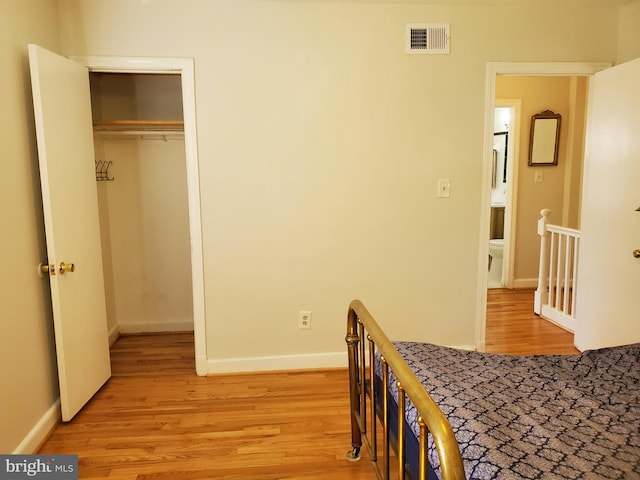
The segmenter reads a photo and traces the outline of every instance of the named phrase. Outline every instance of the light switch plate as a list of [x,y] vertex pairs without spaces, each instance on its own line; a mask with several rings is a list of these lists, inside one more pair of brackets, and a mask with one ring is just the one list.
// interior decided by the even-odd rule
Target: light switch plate
[[438,182],[438,197],[443,198],[449,198],[450,196],[450,180],[448,179],[439,179]]
[[543,180],[543,176],[542,171],[535,171],[534,176],[534,182],[537,183],[542,183]]

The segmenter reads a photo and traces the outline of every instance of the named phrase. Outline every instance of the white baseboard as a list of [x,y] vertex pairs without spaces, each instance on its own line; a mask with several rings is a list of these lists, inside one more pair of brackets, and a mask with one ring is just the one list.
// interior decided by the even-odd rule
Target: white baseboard
[[513,286],[514,289],[525,288],[536,288],[538,285],[538,278],[525,278],[521,279],[514,279]]
[[130,323],[118,324],[119,333],[122,334],[148,333],[155,332],[185,332],[194,330],[194,325],[193,320],[189,321],[163,322],[147,323],[149,322]]
[[463,345],[449,346],[449,348],[452,348],[462,350],[474,351],[478,350],[478,345],[474,345],[471,344],[467,345]]
[[116,342],[120,335],[120,330],[118,326],[117,325],[110,329],[108,333],[109,341],[109,346],[111,349]]
[[293,370],[348,367],[346,348],[344,352],[340,352],[313,354],[285,355],[221,359],[208,359],[207,364],[207,374],[224,373],[233,373],[282,370]]
[[548,305],[541,305],[541,312],[540,316],[552,323],[572,333],[575,333],[576,319],[560,311],[553,308]]
[[[286,355],[254,357],[233,358],[223,359],[208,359],[206,362],[206,374],[229,373],[239,373],[265,371],[294,370],[331,368],[345,368],[349,365],[346,348],[344,352],[335,352],[312,354]],[[460,345],[450,347],[465,350],[476,350],[476,345]]]
[[27,435],[14,451],[13,454],[31,454],[36,453],[51,431],[57,424],[61,418],[60,398],[58,398],[52,406],[47,411]]

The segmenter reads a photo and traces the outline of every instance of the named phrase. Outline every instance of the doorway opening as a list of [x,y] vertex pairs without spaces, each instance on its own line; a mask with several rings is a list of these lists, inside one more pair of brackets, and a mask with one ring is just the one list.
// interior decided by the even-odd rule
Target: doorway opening
[[[610,66],[606,63],[568,63],[560,62],[538,63],[492,63],[487,63],[485,101],[485,131],[481,212],[480,245],[478,263],[478,281],[476,321],[476,346],[478,350],[485,350],[487,294],[488,279],[487,270],[487,260],[489,256],[489,240],[491,233],[491,183],[493,167],[494,124],[495,110],[498,105],[496,101],[496,84],[499,76],[542,77],[588,77]],[[515,228],[512,229],[510,241],[503,242],[511,248],[511,252],[503,251],[504,269],[507,273],[504,279],[504,286],[510,288],[535,287],[534,278],[515,278],[517,273],[513,262],[516,254]],[[505,225],[513,226],[515,219],[515,203],[522,192],[518,185],[522,174],[514,177],[512,184],[512,216],[510,210],[505,208]],[[527,243],[531,250],[537,253],[539,242],[533,243],[518,237],[517,244]],[[563,215],[568,209],[562,204],[557,210],[559,215]],[[516,174],[519,161],[515,162],[511,172]],[[537,258],[529,254],[528,259],[537,262]],[[532,227],[534,234],[536,227]],[[519,218],[520,223],[524,220]],[[510,268],[512,273],[508,273]]]
[[516,209],[514,205],[517,199],[515,193],[517,185],[513,182],[517,177],[520,116],[520,99],[508,100],[496,99],[494,111],[492,172],[491,181],[489,244],[489,259],[487,283],[487,288],[500,288],[512,285],[513,271],[513,266],[510,253],[514,235],[515,215]]
[[90,83],[94,131],[95,162],[102,241],[105,294],[110,340],[120,334],[193,331],[193,316],[186,169],[183,128],[182,99],[179,76],[167,74],[113,73],[91,72]]
[[[103,128],[97,142],[96,175],[105,177],[99,189],[120,183],[121,194],[115,205],[102,202],[100,214],[115,215],[119,220],[116,227],[120,232],[119,262],[110,264],[124,271],[113,272],[113,280],[124,277],[130,284],[123,297],[128,311],[124,331],[141,331],[145,328],[173,331],[193,328],[194,337],[196,374],[206,376],[207,368],[204,305],[204,291],[200,199],[195,110],[194,68],[192,59],[157,59],[118,57],[81,57],[72,59],[87,67],[96,86],[105,77],[116,78],[115,87],[110,87],[111,98],[101,105],[103,117],[113,121],[111,129]],[[143,251],[144,259],[137,258],[126,238],[136,238],[138,251]],[[119,322],[123,314],[115,298],[107,297]],[[169,311],[158,324],[158,317],[150,318],[161,304]],[[137,305],[131,304],[131,286],[142,296]],[[120,294],[127,289],[127,285],[119,285]],[[150,78],[156,86],[147,89]],[[118,120],[127,120],[113,129]],[[116,232],[106,232],[113,239]],[[174,287],[178,292],[167,294]],[[113,226],[107,221],[107,230]],[[111,295],[119,293],[112,288]]]

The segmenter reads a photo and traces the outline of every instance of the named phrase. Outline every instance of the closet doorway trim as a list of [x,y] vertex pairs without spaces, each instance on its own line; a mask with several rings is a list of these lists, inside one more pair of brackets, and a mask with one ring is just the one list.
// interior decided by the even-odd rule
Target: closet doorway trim
[[195,89],[194,63],[192,58],[174,58],[112,57],[93,56],[73,57],[69,59],[87,67],[92,72],[117,73],[153,73],[180,74],[181,80],[183,106],[185,147],[188,191],[189,225],[190,232],[194,327],[196,375],[203,376],[207,374],[206,330],[204,292],[203,250],[202,239],[201,209],[196,128]]

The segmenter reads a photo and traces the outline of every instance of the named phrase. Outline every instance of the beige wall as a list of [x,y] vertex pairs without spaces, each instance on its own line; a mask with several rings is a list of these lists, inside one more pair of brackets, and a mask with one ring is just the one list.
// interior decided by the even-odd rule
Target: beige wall
[[95,141],[97,158],[113,162],[109,172],[115,180],[98,183],[107,302],[109,329],[113,338],[113,332],[184,331],[193,330],[193,326],[186,169],[184,139],[178,135],[157,136],[147,135],[141,138],[134,136],[118,137],[97,135]]
[[[550,221],[555,224],[577,228],[576,208],[580,200],[581,156],[584,139],[584,110],[586,102],[585,79],[552,76],[542,77],[531,76],[525,77],[499,76],[496,80],[496,98],[521,99],[520,135],[517,195],[514,277],[516,286],[536,281],[538,273],[538,256],[540,240],[536,230],[542,208],[549,208],[552,213]],[[562,116],[558,166],[540,166],[532,167],[528,165],[531,116],[549,109]],[[537,184],[533,178],[536,172],[541,173],[543,181]],[[576,84],[583,86],[578,90]]]
[[55,1],[33,0],[1,0],[0,6],[0,103],[2,110],[0,117],[0,136],[2,173],[0,177],[0,218],[2,222],[0,244],[3,255],[3,274],[0,292],[0,340],[0,386],[0,452],[9,453],[14,452],[34,426],[42,419],[58,397],[58,393],[50,298],[47,278],[41,279],[36,273],[38,264],[46,259],[40,190],[27,56],[27,43],[34,42],[55,50],[59,48]]
[[633,0],[626,5],[621,7],[619,17],[619,29],[618,50],[616,63],[622,63],[640,57],[640,0]]
[[[359,2],[219,1],[154,1],[150,2],[61,0],[64,54],[85,54],[194,57],[195,63],[203,226],[208,358],[219,359],[344,351],[344,318],[348,300],[359,296],[394,337],[461,345],[475,343],[483,134],[485,65],[489,61],[612,61],[616,53],[617,8],[514,8],[383,4]],[[448,56],[408,56],[403,52],[406,22],[449,21],[452,27],[452,53]],[[297,311],[313,310],[312,330],[297,330]],[[451,199],[436,198],[437,178],[451,179]]]

